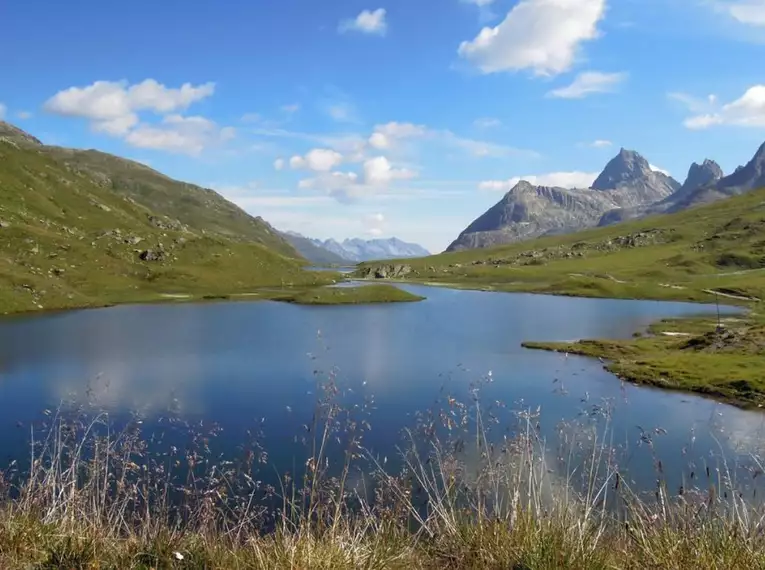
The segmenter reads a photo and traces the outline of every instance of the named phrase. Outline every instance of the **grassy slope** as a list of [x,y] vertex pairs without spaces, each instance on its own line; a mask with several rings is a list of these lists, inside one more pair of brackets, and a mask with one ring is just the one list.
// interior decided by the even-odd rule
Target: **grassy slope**
[[[599,297],[664,299],[671,300],[714,301],[714,296],[704,290],[716,289],[730,293],[760,298],[765,297],[765,189],[673,215],[652,217],[637,221],[560,236],[553,236],[501,247],[442,254],[414,260],[399,260],[415,269],[408,279],[456,284],[461,286],[512,291],[525,291]],[[620,245],[618,239],[642,234],[647,236],[636,238],[638,246]],[[379,264],[368,263],[361,266],[362,270]]]
[[[570,343],[525,343],[527,347],[574,353],[606,359],[610,370],[632,382],[701,393],[745,407],[765,405],[765,319],[761,299],[765,299],[765,190],[761,190],[674,215],[662,216],[561,236],[549,237],[498,248],[458,252],[403,262],[414,268],[407,278],[462,287],[599,297],[702,301],[715,302],[714,290],[720,292],[719,302],[746,305],[753,310],[747,318],[726,322],[726,332],[717,332],[715,318],[659,322],[650,334],[628,341],[592,340]],[[361,273],[374,264],[362,265]]]
[[239,241],[259,243],[288,256],[299,257],[296,251],[285,241],[281,235],[260,218],[254,218],[212,190],[174,180],[142,164],[94,150],[78,150],[45,146],[41,151],[66,164],[74,171],[84,174],[104,187],[129,198],[155,212],[169,217],[197,230],[206,235],[213,235]]
[[[245,221],[231,223],[242,232],[228,238],[224,237],[225,228],[213,232],[209,220],[183,220],[186,229],[167,230],[150,223],[150,216],[158,213],[114,190],[111,185],[93,180],[92,175],[73,170],[51,156],[45,148],[0,142],[0,222],[0,294],[0,312],[102,305],[112,303],[162,299],[165,294],[182,294],[196,296],[243,292],[262,287],[279,288],[285,286],[301,287],[325,284],[338,277],[328,273],[320,274],[306,272],[293,250],[279,238],[271,245],[266,225]],[[141,261],[138,254],[145,249],[165,249],[164,261]],[[183,190],[174,186],[180,193],[178,200],[184,201]],[[231,210],[232,219],[240,215]]]
[[297,304],[316,305],[336,305],[359,304],[404,302],[412,302],[424,300],[424,298],[408,292],[391,285],[368,285],[370,286],[351,287],[325,288],[302,292],[286,300]]

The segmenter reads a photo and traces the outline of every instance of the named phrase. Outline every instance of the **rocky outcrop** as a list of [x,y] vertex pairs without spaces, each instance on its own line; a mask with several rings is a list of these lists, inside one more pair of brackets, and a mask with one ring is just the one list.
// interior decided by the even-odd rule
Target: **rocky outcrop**
[[636,152],[623,149],[611,160],[589,189],[569,189],[554,187],[534,186],[522,180],[496,204],[484,214],[471,223],[449,247],[447,251],[488,247],[525,240],[544,235],[567,233],[598,225],[606,213],[634,211],[667,197],[679,188],[680,184],[669,176],[653,170],[646,159]]
[[363,267],[359,269],[357,273],[359,277],[363,278],[386,279],[394,279],[403,278],[412,273],[413,269],[410,265],[400,264],[383,264],[385,265]]

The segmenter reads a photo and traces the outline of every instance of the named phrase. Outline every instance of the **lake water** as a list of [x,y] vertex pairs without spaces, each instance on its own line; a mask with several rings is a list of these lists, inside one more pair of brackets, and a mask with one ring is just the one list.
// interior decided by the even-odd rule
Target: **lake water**
[[[454,290],[432,287],[407,286],[403,288],[428,297],[421,303],[341,307],[307,307],[269,302],[235,302],[133,306],[3,319],[0,328],[0,462],[24,457],[30,423],[41,419],[41,412],[72,396],[84,399],[87,392],[116,417],[139,408],[148,428],[172,405],[190,421],[217,421],[223,429],[223,438],[232,448],[254,419],[264,418],[265,442],[278,469],[298,461],[292,443],[302,424],[310,422],[315,394],[315,370],[335,369],[338,384],[360,398],[375,396],[366,445],[381,455],[394,455],[402,427],[413,425],[415,412],[428,408],[441,393],[466,394],[469,383],[491,373],[493,381],[484,395],[489,401],[501,400],[513,409],[540,408],[540,430],[552,438],[559,421],[574,420],[606,399],[613,406],[611,436],[623,454],[619,460],[641,487],[650,488],[655,478],[651,466],[661,458],[665,472],[681,474],[722,454],[744,460],[761,442],[765,416],[689,395],[623,385],[595,360],[522,349],[523,340],[566,340],[597,337],[626,338],[658,318],[711,312],[716,309],[692,304],[586,299]],[[652,446],[641,443],[641,433],[659,429]]]

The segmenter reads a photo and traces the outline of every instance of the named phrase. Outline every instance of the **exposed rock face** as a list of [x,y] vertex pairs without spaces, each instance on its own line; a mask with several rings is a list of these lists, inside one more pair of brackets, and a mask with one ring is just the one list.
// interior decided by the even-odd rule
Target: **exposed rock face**
[[683,184],[678,190],[666,197],[656,202],[634,207],[616,209],[605,213],[598,223],[599,227],[638,218],[686,208],[690,206],[687,200],[692,199],[695,194],[697,199],[701,195],[700,188],[713,188],[718,181],[723,178],[723,171],[717,163],[706,158],[701,164],[693,163]]
[[717,185],[719,189],[727,190],[731,193],[740,193],[765,186],[765,142],[759,148],[753,157],[745,166],[737,168],[735,172],[728,176],[721,179]]
[[690,168],[686,179],[682,187],[678,192],[695,190],[697,188],[716,183],[723,178],[724,174],[721,167],[714,161],[709,159],[705,159],[702,164],[693,163]]
[[163,261],[166,256],[165,252],[162,250],[152,250],[150,249],[142,251],[139,255],[139,258],[143,261]]
[[413,272],[412,266],[399,264],[389,264],[372,267],[367,267],[360,269],[359,276],[363,278],[390,279],[402,278]]
[[611,160],[589,189],[569,189],[554,187],[536,187],[525,181],[521,181],[494,206],[476,220],[449,246],[448,251],[486,247],[515,242],[550,234],[566,233],[597,225],[607,212],[636,209],[667,197],[680,187],[679,183],[663,173],[652,170],[647,160],[636,152],[623,149]]
[[622,148],[617,156],[612,159],[593,183],[592,188],[596,190],[606,191],[619,190],[622,195],[621,200],[625,206],[632,206],[640,204],[654,202],[670,195],[680,187],[679,183],[670,177],[660,172],[652,170],[647,160],[635,151],[626,150]]
[[468,226],[457,239],[448,247],[449,251],[486,247],[523,240],[549,233],[563,233],[596,223],[604,211],[618,207],[617,203],[608,194],[590,190],[569,190],[562,188],[534,186],[525,181],[521,181],[512,189],[494,206]]
[[694,188],[690,187],[683,189],[667,199],[667,204],[661,211],[671,213],[710,203],[728,197],[744,193],[754,189],[765,187],[765,143],[759,148],[751,160],[745,166],[740,166],[731,174]]

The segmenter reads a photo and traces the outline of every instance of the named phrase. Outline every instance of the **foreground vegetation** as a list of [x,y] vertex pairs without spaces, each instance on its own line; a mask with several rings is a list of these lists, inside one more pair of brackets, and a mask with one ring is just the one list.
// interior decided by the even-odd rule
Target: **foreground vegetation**
[[[273,468],[260,444],[263,424],[254,426],[252,440],[242,442],[242,457],[219,457],[213,450],[220,430],[213,426],[203,431],[170,414],[164,421],[165,444],[153,434],[144,434],[140,416],[120,428],[110,423],[107,414],[83,409],[74,415],[54,414],[45,430],[35,433],[29,470],[14,467],[3,476],[0,504],[0,568],[148,569],[153,568],[359,569],[630,569],[765,568],[764,518],[724,463],[694,479],[676,495],[668,490],[660,463],[656,491],[643,498],[632,492],[607,444],[608,411],[561,432],[559,443],[545,442],[536,431],[537,415],[520,411],[511,425],[498,425],[493,404],[480,404],[480,382],[474,384],[465,403],[445,393],[441,406],[422,414],[416,426],[407,432],[395,468],[363,447],[368,426],[364,409],[342,407],[337,396],[341,391],[331,376],[319,381],[314,415],[302,432],[306,455],[294,462],[305,467],[268,481]],[[762,466],[754,459],[754,479]],[[650,447],[651,434],[642,436]]]
[[424,300],[424,297],[418,296],[394,286],[385,284],[351,287],[327,287],[305,291],[292,297],[284,297],[286,301],[298,304],[311,305],[325,305],[372,304],[406,302],[415,302]]

